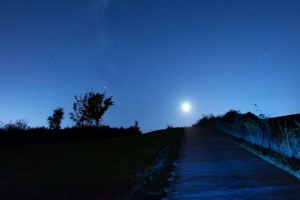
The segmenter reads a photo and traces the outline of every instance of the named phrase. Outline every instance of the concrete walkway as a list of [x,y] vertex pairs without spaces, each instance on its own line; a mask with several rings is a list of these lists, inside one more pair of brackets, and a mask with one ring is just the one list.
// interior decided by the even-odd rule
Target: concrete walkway
[[183,144],[175,172],[174,178],[171,184],[167,199],[246,199],[300,199],[300,180],[271,164],[254,155],[246,150],[231,142],[221,135],[216,132],[203,128],[187,128],[184,135]]

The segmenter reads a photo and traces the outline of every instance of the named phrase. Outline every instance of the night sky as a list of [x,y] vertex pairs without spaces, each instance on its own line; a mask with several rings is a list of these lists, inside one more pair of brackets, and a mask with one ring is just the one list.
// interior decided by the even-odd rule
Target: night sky
[[[223,114],[231,109],[259,114],[253,104],[257,104],[263,112],[272,117],[300,113],[300,1],[296,0],[134,0],[42,0],[0,0],[0,121],[7,122],[22,118],[29,119],[29,126],[47,126],[47,119],[57,107],[63,107],[66,112],[62,127],[74,125],[67,114],[73,110],[74,94],[80,95],[92,89],[96,92],[106,92],[106,97],[113,96],[114,105],[108,109],[103,118],[104,124],[114,127],[130,127],[137,119],[143,132],[165,128],[169,125],[175,126],[188,126],[194,123],[204,114]],[[184,112],[181,105],[188,101],[191,107],[189,112]]]

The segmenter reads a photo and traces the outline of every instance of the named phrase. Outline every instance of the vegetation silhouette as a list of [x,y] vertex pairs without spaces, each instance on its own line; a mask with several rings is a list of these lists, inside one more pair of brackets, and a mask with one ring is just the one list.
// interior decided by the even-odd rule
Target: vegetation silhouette
[[127,128],[119,127],[111,127],[106,125],[98,126],[68,127],[63,128],[59,130],[53,130],[49,128],[43,126],[39,127],[31,127],[27,126],[26,129],[15,128],[17,125],[11,122],[7,124],[3,123],[0,129],[0,146],[15,145],[24,145],[46,143],[69,142],[76,142],[98,140],[131,135],[142,134],[139,127],[137,123]]
[[26,119],[18,119],[14,122],[10,121],[10,122],[5,124],[5,123],[2,122],[2,129],[6,131],[19,131],[26,130],[30,127],[28,125],[29,121]]
[[114,105],[114,103],[112,100],[112,96],[108,98],[104,99],[105,95],[105,93],[95,93],[92,91],[89,92],[84,94],[84,96],[79,96],[75,95],[75,101],[73,104],[73,108],[74,112],[70,112],[69,115],[70,115],[70,119],[75,122],[77,127],[88,126],[97,126],[101,125],[102,117],[107,110],[110,106]]
[[[193,125],[194,127],[201,126],[213,128],[240,139],[244,141],[248,142],[252,145],[256,145],[260,148],[264,148],[266,152],[275,152],[279,155],[285,157],[284,159],[293,159],[298,160],[292,162],[300,164],[300,139],[300,114],[289,115],[285,116],[271,118],[262,113],[261,109],[255,104],[256,107],[260,113],[258,116],[250,112],[243,114],[236,110],[231,109],[223,115],[216,116],[210,115],[204,115]],[[296,168],[300,170],[300,167]]]
[[57,130],[56,131],[61,129],[61,123],[64,115],[64,111],[62,107],[59,107],[53,111],[53,115],[48,117],[47,122],[48,120],[49,128],[49,129],[53,130]]
[[21,145],[41,143],[71,142],[82,141],[86,141],[102,139],[116,137],[139,134],[142,134],[137,119],[134,123],[134,125],[127,128],[119,128],[101,124],[103,116],[110,106],[115,105],[111,97],[105,99],[105,93],[96,93],[92,91],[84,94],[84,96],[79,96],[75,95],[75,101],[73,105],[74,112],[70,112],[70,117],[76,124],[72,127],[61,128],[61,124],[64,114],[64,108],[59,107],[53,111],[53,115],[48,117],[47,120],[49,128],[43,127],[32,127],[28,126],[29,121],[26,119],[20,119],[13,122],[5,123],[0,121],[0,145]]

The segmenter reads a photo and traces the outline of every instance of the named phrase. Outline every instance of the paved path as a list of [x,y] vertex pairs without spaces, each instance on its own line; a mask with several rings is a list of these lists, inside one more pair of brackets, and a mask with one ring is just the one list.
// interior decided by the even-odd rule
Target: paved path
[[213,131],[202,128],[186,128],[183,143],[177,166],[175,172],[174,178],[171,184],[167,199],[234,199],[300,199],[300,180],[271,164],[265,161],[226,139],[225,137]]

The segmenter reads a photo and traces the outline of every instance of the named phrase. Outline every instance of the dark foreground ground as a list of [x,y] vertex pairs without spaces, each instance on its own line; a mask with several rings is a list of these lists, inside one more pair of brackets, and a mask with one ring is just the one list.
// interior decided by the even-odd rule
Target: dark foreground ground
[[183,140],[183,144],[175,172],[174,178],[170,187],[167,199],[298,199],[300,195],[300,181],[293,176],[256,156],[228,140],[220,134],[214,131],[203,128],[186,128]]
[[160,199],[166,195],[165,189],[171,183],[166,180],[170,177],[174,167],[171,163],[178,158],[183,133],[183,129],[170,129],[157,131],[142,135],[134,135],[108,139],[85,141],[77,141],[43,144],[0,146],[0,199],[11,200],[18,199],[22,200],[45,199],[65,200],[70,199],[134,199]]

